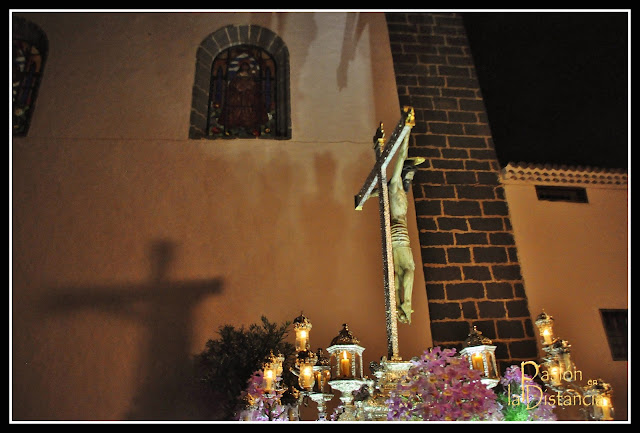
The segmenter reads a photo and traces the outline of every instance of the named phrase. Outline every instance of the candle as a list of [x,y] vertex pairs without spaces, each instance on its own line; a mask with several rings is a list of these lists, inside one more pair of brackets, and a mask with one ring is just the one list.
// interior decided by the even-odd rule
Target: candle
[[553,342],[552,337],[551,331],[547,328],[546,327],[543,331],[544,344],[548,345],[552,343]]
[[315,385],[315,389],[319,392],[323,392],[322,376],[322,372],[319,370],[314,372]]
[[306,330],[299,330],[298,333],[297,337],[296,348],[298,351],[305,350],[307,349],[307,334]]
[[303,368],[302,375],[303,373],[302,387],[306,389],[312,387],[313,385],[313,376],[312,367],[310,366],[306,366]]
[[482,356],[482,354],[477,352],[472,355],[472,368],[476,370],[478,370],[484,372],[484,366]]
[[610,402],[608,398],[607,397],[603,397],[601,398],[602,418],[604,420],[609,420],[613,419],[611,416],[611,411]]
[[264,382],[263,380],[265,392],[266,391],[271,393],[273,386],[273,372],[271,369],[267,369],[264,373]]
[[341,375],[344,376],[350,376],[350,364],[347,353],[345,350],[343,353],[343,357],[341,360],[341,365],[340,363],[341,371]]

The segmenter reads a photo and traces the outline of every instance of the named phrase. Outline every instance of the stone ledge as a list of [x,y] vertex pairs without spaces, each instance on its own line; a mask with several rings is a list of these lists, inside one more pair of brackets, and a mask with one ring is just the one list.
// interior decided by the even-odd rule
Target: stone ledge
[[504,183],[512,184],[517,183],[529,184],[530,183],[542,183],[552,185],[579,185],[604,186],[626,188],[628,184],[628,176],[626,171],[621,169],[606,169],[576,166],[578,167],[519,163],[510,163],[500,171],[500,180]]

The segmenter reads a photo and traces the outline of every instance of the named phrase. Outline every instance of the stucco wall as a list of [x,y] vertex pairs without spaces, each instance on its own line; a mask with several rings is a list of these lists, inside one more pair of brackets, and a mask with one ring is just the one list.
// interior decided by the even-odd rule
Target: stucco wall
[[[613,386],[616,420],[626,419],[627,415],[629,370],[627,361],[613,361],[600,315],[600,309],[627,309],[630,292],[629,282],[628,191],[625,175],[603,171],[568,169],[534,169],[508,166],[503,172],[503,180],[531,313],[533,321],[543,310],[554,318],[554,335],[571,343],[571,357],[585,380],[601,378]],[[586,188],[589,203],[578,203],[538,200],[534,185],[559,185]],[[576,183],[566,183],[567,179],[577,179]],[[526,174],[518,176],[510,175],[519,171]]]
[[[11,173],[12,259],[12,417],[17,420],[121,420],[129,417],[188,419],[199,415],[180,394],[189,356],[199,352],[222,324],[241,326],[258,322],[262,314],[274,323],[293,319],[302,311],[312,321],[311,347],[327,347],[345,321],[364,347],[365,364],[387,354],[377,202],[371,201],[358,213],[352,202],[373,164],[372,137],[380,120],[391,130],[400,116],[384,14],[371,13],[19,13],[46,32],[50,50],[28,138],[13,139]],[[273,30],[287,45],[290,54],[292,140],[276,141],[254,140],[187,140],[196,49],[206,36],[228,24],[256,24]],[[414,247],[416,270],[413,325],[400,325],[400,354],[407,360],[431,345],[427,306],[419,249]],[[410,221],[412,236],[418,237],[414,219]]]

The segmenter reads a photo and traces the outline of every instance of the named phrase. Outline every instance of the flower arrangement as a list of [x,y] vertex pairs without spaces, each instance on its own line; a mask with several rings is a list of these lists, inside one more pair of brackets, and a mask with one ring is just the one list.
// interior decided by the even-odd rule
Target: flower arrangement
[[[243,394],[243,398],[246,403],[246,407],[239,415],[238,419],[244,421],[289,421],[288,413],[289,407],[281,403],[282,396],[284,391],[278,388],[271,392],[267,392],[263,386],[263,371],[256,371],[248,381],[248,385],[246,390]],[[278,376],[277,381],[281,381]]]
[[[390,393],[386,403],[388,407],[387,421],[555,421],[554,406],[551,402],[550,396],[516,365],[507,368],[498,385],[492,389],[483,383],[481,373],[471,368],[466,357],[458,355],[455,349],[444,349],[436,347],[424,352],[422,356],[414,360],[406,375]],[[275,380],[277,385],[272,391],[265,390],[262,370],[257,370],[252,374],[242,395],[244,408],[235,419],[245,421],[289,421],[297,418],[298,392],[292,392],[281,385],[282,379],[279,375]],[[370,396],[365,387],[354,393],[354,401],[367,400]],[[326,420],[334,421],[338,419],[344,408],[340,404]]]
[[456,355],[456,349],[443,349],[437,347],[426,351],[419,359],[414,361],[405,378],[390,395],[387,404],[389,405],[388,420],[451,421],[478,420],[501,420],[502,415],[496,394],[482,383],[480,373],[470,368],[466,359]]
[[508,367],[500,381],[501,392],[498,393],[498,401],[502,408],[502,413],[505,421],[554,421],[557,419],[553,412],[555,406],[549,403],[548,395],[538,386],[533,381],[531,377],[523,373],[517,365]]

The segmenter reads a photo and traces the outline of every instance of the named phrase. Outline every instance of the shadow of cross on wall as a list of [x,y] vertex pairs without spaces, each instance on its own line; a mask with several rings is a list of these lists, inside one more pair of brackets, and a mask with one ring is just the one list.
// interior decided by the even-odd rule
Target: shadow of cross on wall
[[206,296],[219,293],[223,289],[219,278],[183,281],[170,281],[167,277],[169,267],[174,258],[175,245],[172,241],[160,240],[152,244],[150,254],[152,265],[151,279],[150,283],[68,288],[60,290],[50,298],[49,307],[52,312],[62,313],[80,310],[90,310],[117,315],[133,321],[143,326],[148,336],[141,352],[136,379],[141,384],[132,402],[132,406],[125,417],[130,420],[172,420],[189,419],[195,415],[188,413],[194,410],[189,393],[192,380],[190,337],[192,310]]

